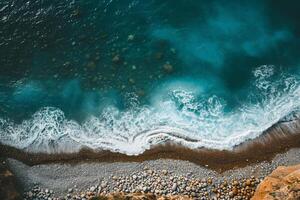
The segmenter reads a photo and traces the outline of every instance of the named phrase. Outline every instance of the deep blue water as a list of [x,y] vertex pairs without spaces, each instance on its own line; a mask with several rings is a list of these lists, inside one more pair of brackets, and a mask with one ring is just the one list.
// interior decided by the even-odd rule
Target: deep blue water
[[293,115],[298,115],[300,103],[300,12],[300,1],[275,1],[267,0],[250,2],[213,0],[207,1],[181,0],[150,0],[146,1],[132,0],[64,0],[41,0],[35,1],[1,0],[0,5],[0,142],[32,151],[74,151],[84,146],[96,149],[107,149],[132,154],[140,153],[154,144],[158,144],[170,140],[192,148],[206,147],[220,149],[229,149],[247,139],[255,138],[275,123]]

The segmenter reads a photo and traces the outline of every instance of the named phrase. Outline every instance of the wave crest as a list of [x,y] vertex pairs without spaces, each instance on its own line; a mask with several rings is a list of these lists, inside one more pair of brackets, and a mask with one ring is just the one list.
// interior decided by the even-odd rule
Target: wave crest
[[25,120],[20,124],[16,124],[10,120],[0,119],[0,139],[1,143],[30,151],[55,153],[64,152],[75,152],[84,147],[95,149],[101,149],[133,155],[139,154],[155,145],[171,141],[194,149],[203,147],[215,149],[230,149],[246,140],[256,138],[264,131],[282,119],[287,121],[299,117],[300,100],[299,78],[286,74],[278,74],[281,78],[271,82],[272,77],[276,75],[273,66],[264,65],[256,69],[253,74],[256,79],[255,84],[256,91],[248,96],[253,100],[251,104],[242,106],[237,110],[227,113],[223,110],[227,102],[215,95],[207,98],[197,96],[192,92],[182,89],[171,90],[167,93],[167,97],[154,106],[140,106],[136,102],[134,108],[125,111],[121,111],[112,106],[107,107],[99,116],[91,116],[81,123],[66,118],[63,112],[59,108],[45,107],[38,111],[29,119]]

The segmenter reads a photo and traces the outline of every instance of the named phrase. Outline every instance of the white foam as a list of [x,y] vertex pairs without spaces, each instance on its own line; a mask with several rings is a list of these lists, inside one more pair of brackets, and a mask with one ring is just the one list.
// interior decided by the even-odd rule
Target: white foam
[[[16,124],[9,120],[0,119],[0,141],[5,144],[33,152],[75,152],[84,147],[95,149],[103,149],[133,155],[139,154],[155,145],[171,141],[193,149],[203,147],[215,149],[230,149],[246,140],[256,138],[264,131],[279,121],[292,115],[300,108],[300,89],[298,76],[282,74],[280,80],[271,81],[274,74],[274,67],[265,65],[256,69],[253,74],[257,78],[254,87],[258,90],[248,96],[254,100],[248,105],[244,105],[237,110],[229,113],[224,112],[225,101],[214,95],[200,100],[195,98],[195,91],[190,91],[188,87],[169,87],[168,91],[163,90],[164,98],[159,97],[152,106],[137,106],[133,109],[121,111],[112,106],[108,107],[98,116],[91,116],[81,124],[75,121],[66,119],[64,114],[60,109],[49,107],[42,108],[29,119],[24,121],[20,124]],[[256,96],[260,96],[260,100],[256,100]]]

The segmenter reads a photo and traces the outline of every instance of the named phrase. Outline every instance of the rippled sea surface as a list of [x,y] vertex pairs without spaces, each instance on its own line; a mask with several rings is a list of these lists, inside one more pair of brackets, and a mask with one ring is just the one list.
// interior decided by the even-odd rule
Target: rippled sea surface
[[279,121],[290,120],[300,117],[300,3],[296,1],[278,1],[265,0],[248,2],[213,0],[208,1],[180,0],[63,0],[38,0],[34,1],[2,0],[0,4],[0,143],[35,152],[74,152],[83,147],[95,149],[105,149],[130,154],[139,154],[155,145],[170,141],[192,148],[230,149],[246,140],[256,138],[264,131]]

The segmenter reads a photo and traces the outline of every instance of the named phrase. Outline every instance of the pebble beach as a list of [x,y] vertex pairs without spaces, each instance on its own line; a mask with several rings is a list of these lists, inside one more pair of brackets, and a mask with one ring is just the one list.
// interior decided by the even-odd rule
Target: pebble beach
[[300,5],[300,1],[230,1],[218,0],[208,1],[152,0],[148,1],[136,0],[27,0],[0,0],[0,200],[226,200],[300,200]]
[[45,164],[30,166],[24,164],[19,161],[12,159],[6,161],[17,178],[23,186],[24,194],[23,192],[24,199],[30,200],[37,199],[55,200],[70,199],[100,199],[112,194],[120,194],[153,195],[155,199],[161,198],[166,200],[169,196],[179,195],[184,198],[199,199],[251,199],[257,186],[263,179],[267,175],[278,166],[292,165],[298,163],[300,159],[300,148],[294,148],[282,154],[278,154],[269,162],[263,162],[255,164],[242,168],[228,170],[222,173],[185,161],[165,159],[152,160],[143,162],[127,162],[101,163],[97,162],[69,164]]

